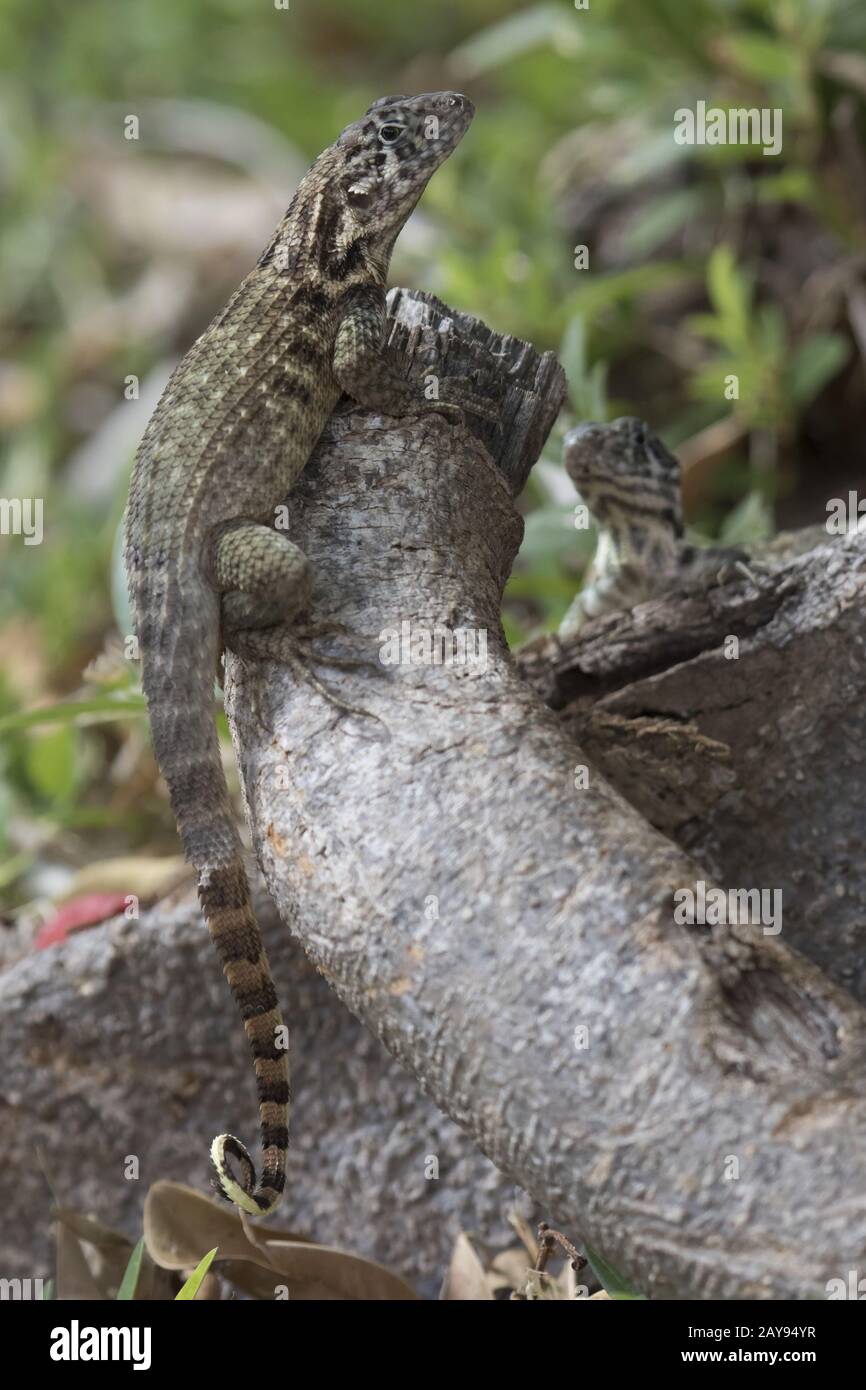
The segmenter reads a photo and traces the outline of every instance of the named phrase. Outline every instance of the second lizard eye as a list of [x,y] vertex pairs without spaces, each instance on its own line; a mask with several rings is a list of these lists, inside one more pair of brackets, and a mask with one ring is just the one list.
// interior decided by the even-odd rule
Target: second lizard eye
[[403,126],[396,124],[390,123],[382,126],[378,132],[380,141],[385,144],[390,145],[396,143],[403,131]]

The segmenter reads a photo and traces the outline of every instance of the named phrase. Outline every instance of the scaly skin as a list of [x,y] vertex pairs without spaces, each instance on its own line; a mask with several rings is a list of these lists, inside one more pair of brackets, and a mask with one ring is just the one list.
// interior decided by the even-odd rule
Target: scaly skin
[[[214,1139],[212,1154],[222,1192],[251,1214],[268,1214],[277,1204],[284,1186],[290,1097],[287,1051],[278,1045],[283,1020],[251,903],[237,831],[222,770],[212,708],[214,675],[224,644],[246,655],[292,653],[273,625],[292,622],[309,605],[310,585],[306,558],[273,524],[276,509],[296,482],[343,390],[370,408],[396,415],[427,409],[442,412],[485,407],[454,391],[441,402],[420,400],[414,389],[388,369],[380,354],[385,322],[385,285],[393,243],[436,168],[449,156],[471,122],[473,107],[454,92],[383,98],[315,160],[260,261],[176,369],[148,425],[136,457],[126,522],[125,556],[153,740],[187,858],[197,869],[201,904],[252,1047],[259,1095],[262,1154],[261,1181],[243,1144],[227,1134]],[[227,1167],[230,1157],[240,1163],[240,1180]]]
[[597,548],[583,586],[574,599],[559,628],[560,639],[571,639],[591,620],[611,612],[629,609],[678,585],[723,582],[734,573],[747,573],[744,551],[734,548],[713,547],[701,550],[683,540],[679,463],[641,419],[624,417],[607,424],[586,423],[569,431],[564,442],[564,462],[568,473],[599,527]]

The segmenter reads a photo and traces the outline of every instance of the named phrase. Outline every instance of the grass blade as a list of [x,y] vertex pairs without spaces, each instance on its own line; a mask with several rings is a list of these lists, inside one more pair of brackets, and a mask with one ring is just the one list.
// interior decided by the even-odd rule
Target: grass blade
[[129,1301],[133,1300],[140,1272],[144,1250],[144,1239],[141,1237],[132,1251],[116,1296],[118,1301]]
[[184,1284],[176,1296],[176,1301],[187,1301],[195,1299],[197,1292],[219,1248],[215,1247],[203,1257],[196,1268]]

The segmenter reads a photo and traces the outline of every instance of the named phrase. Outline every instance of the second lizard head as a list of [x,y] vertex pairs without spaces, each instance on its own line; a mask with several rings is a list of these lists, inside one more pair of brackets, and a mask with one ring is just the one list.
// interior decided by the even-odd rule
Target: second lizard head
[[601,526],[622,530],[640,530],[665,532],[676,537],[682,536],[679,462],[641,419],[624,417],[607,424],[585,423],[569,431],[564,440],[564,460],[566,469],[581,496]]

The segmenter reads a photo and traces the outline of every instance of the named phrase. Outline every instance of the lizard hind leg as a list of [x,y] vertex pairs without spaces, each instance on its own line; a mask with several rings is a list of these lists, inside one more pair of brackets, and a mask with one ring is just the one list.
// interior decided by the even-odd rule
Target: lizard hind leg
[[222,620],[229,646],[234,633],[271,626],[278,623],[291,624],[309,606],[311,595],[311,579],[309,562],[302,550],[283,534],[270,527],[250,522],[241,522],[222,532],[217,538],[213,553],[213,574],[222,596]]
[[[312,672],[309,639],[339,630],[339,624],[323,623],[292,629],[298,617],[309,608],[311,597],[310,563],[302,550],[281,533],[267,526],[244,521],[222,532],[214,543],[213,574],[222,595],[222,624],[225,644],[240,656],[253,660],[274,660],[288,665],[296,679],[305,680],[333,706],[348,715],[369,714],[343,701]],[[371,663],[344,658],[316,656],[318,662],[346,668],[365,666]]]

